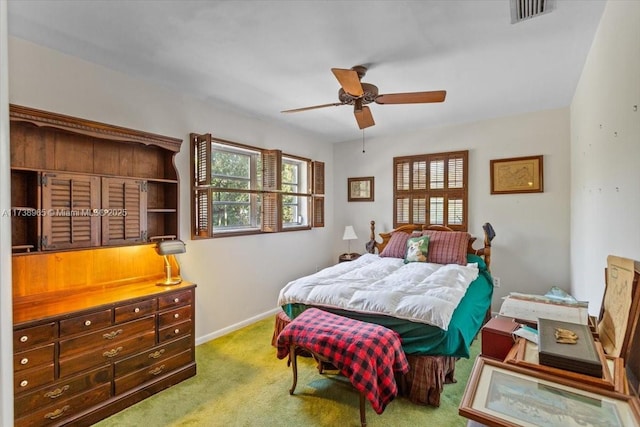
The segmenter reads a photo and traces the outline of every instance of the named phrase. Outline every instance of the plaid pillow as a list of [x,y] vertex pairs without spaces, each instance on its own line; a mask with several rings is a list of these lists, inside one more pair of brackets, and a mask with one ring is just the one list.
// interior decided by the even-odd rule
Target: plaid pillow
[[380,257],[391,257],[404,259],[405,254],[406,250],[406,244],[409,237],[410,237],[408,233],[400,232],[393,232],[389,241],[380,254]]
[[422,234],[430,237],[429,243],[428,262],[442,264],[452,264],[467,265],[466,253],[470,236],[468,232],[452,231],[445,231],[425,230]]

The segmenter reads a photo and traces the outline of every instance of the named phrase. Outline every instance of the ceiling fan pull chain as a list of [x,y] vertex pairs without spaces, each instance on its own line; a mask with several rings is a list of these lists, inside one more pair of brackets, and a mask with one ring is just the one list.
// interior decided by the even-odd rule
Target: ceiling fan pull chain
[[362,153],[365,153],[365,134],[364,136],[365,131],[366,130],[362,129]]

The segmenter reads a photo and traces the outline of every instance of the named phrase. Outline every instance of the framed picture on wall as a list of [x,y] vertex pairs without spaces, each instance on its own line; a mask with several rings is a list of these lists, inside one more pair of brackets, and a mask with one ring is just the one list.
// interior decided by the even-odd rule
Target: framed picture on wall
[[374,177],[356,177],[354,178],[348,178],[348,201],[374,201]]
[[533,156],[490,160],[490,168],[491,194],[503,194],[543,192],[543,155]]

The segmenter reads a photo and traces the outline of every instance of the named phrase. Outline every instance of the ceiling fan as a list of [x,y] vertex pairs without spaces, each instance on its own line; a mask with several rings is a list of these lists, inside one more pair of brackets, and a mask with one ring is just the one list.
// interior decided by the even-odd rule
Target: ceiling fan
[[379,94],[377,86],[367,83],[361,82],[362,77],[364,77],[368,68],[360,64],[349,69],[332,68],[331,70],[341,86],[338,93],[339,102],[294,109],[282,111],[282,113],[292,113],[333,106],[350,105],[354,105],[354,114],[360,130],[375,125],[370,109],[366,105],[374,102],[378,104],[399,104],[422,103],[429,103],[444,102],[447,92],[443,90],[437,91],[400,93],[388,94]]

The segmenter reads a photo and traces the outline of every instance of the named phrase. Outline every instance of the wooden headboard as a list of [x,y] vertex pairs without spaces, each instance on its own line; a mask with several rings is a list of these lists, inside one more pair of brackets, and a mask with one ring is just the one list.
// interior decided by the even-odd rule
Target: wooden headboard
[[[438,231],[455,231],[448,227],[436,225],[426,226],[418,224],[409,224],[401,226],[387,233],[378,233],[382,239],[382,243],[376,240],[375,229],[375,221],[370,221],[370,240],[366,245],[367,252],[372,253],[381,252],[389,241],[393,232],[404,232],[410,234],[415,231],[431,230]],[[484,236],[484,247],[477,249],[473,248],[473,245],[477,239],[476,237],[471,237],[468,244],[467,253],[481,256],[484,258],[487,268],[490,269],[491,253],[491,242],[495,235],[493,228],[490,223],[483,224]]]

